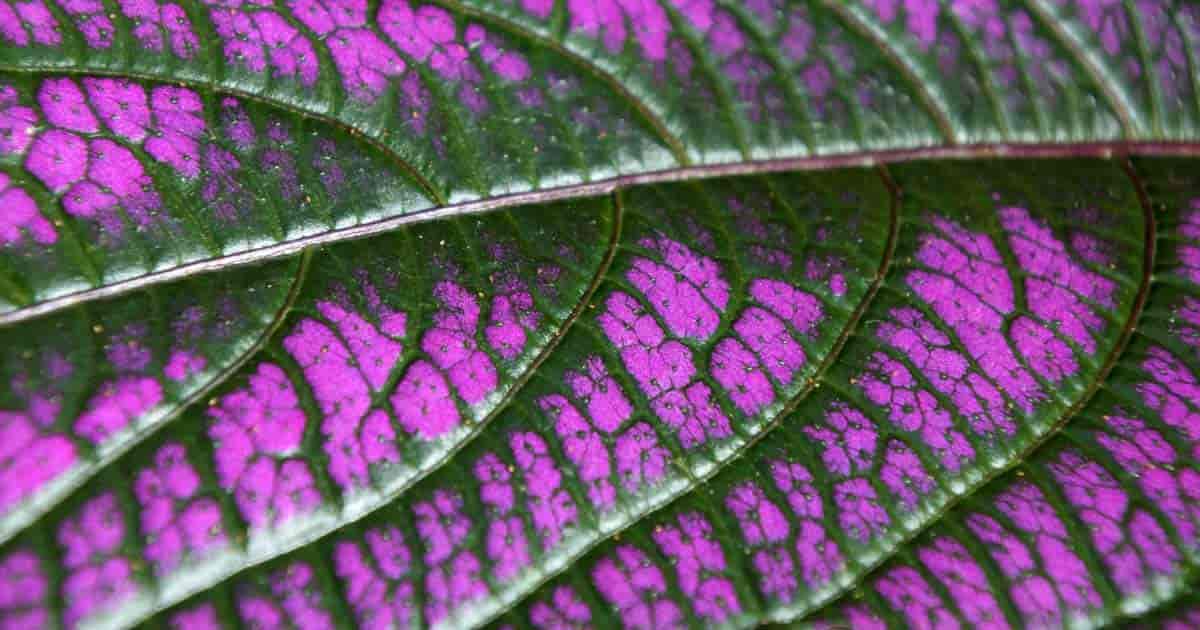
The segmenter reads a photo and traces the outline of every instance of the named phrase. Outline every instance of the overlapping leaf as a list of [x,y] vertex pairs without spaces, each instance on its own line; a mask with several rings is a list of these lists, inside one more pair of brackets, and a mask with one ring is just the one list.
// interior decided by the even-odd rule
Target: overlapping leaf
[[[1111,153],[1191,152],[1196,137],[1199,15],[1189,2],[768,0],[750,2],[223,0],[202,3],[0,0],[0,336],[4,349],[0,620],[14,627],[159,625],[190,628],[450,625],[697,627],[783,622],[1002,627],[1147,621],[1170,628],[1193,615],[1200,478],[1196,452],[1197,186],[1186,159],[1109,160]],[[1009,153],[1107,159],[936,162],[665,184],[656,181],[908,158]]]

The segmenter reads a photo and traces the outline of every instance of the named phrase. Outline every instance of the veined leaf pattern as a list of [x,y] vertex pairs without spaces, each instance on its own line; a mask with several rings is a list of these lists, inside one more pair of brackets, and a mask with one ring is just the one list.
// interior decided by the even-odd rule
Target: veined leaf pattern
[[775,622],[820,627],[1195,626],[1200,492],[1200,187],[1191,171],[1200,106],[1200,10],[1184,1],[1034,0],[0,0],[0,606],[0,627],[49,627],[737,627]]

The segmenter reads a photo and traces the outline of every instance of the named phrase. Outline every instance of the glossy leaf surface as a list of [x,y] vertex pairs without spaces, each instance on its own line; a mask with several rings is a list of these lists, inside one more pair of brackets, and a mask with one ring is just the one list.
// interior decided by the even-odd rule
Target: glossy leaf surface
[[0,0],[0,627],[738,627],[769,623],[866,627],[1054,627],[1141,623],[1184,628],[1194,616],[1200,506],[1200,185],[1193,172],[1200,101],[1200,13],[1190,2],[1057,0],[905,1],[362,0]]

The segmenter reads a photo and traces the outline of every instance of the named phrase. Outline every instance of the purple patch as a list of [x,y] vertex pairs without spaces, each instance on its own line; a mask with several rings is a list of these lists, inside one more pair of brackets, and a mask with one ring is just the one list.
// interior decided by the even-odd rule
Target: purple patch
[[1176,571],[1181,556],[1157,521],[1144,510],[1130,505],[1130,498],[1118,481],[1099,464],[1084,458],[1074,450],[1060,454],[1049,468],[1078,519],[1085,524],[1094,547],[1103,559],[1112,580],[1123,595],[1130,596],[1146,591],[1155,575],[1170,575]]
[[34,108],[19,104],[19,95],[14,87],[7,85],[0,85],[0,156],[9,155],[23,155],[32,141],[37,129],[39,118]]
[[627,293],[615,292],[608,297],[605,311],[598,319],[603,332],[621,351],[622,361],[638,382],[641,389],[652,399],[651,406],[662,421],[676,431],[681,444],[686,448],[693,448],[709,440],[727,437],[731,434],[728,417],[711,401],[711,389],[701,381],[692,382],[696,373],[691,351],[678,341],[666,339],[662,330],[652,316],[644,311],[639,303]]
[[446,434],[461,423],[461,416],[442,373],[427,361],[419,360],[410,365],[390,398],[398,421],[404,430],[425,440],[431,440]]
[[344,593],[358,623],[364,627],[377,628],[408,627],[414,620],[416,609],[414,587],[411,578],[411,553],[400,530],[394,527],[369,529],[365,535],[365,546],[358,542],[344,541],[337,544],[333,552],[334,573],[343,585]]
[[73,426],[75,433],[97,445],[103,444],[112,436],[128,426],[135,418],[156,406],[162,399],[162,388],[154,378],[127,376],[102,384],[97,393],[85,404],[85,410],[76,420]]
[[[281,15],[271,10],[257,7],[252,11],[239,8],[224,8],[213,6],[210,16],[218,36],[224,41],[225,61],[241,66],[254,73],[264,73],[270,64],[275,78],[291,78],[299,81],[301,85],[311,88],[315,85],[320,71],[319,60],[310,41]],[[207,2],[211,6],[220,4],[216,2]]]
[[1144,405],[1156,412],[1164,423],[1178,431],[1193,447],[1192,458],[1200,458],[1200,411],[1194,401],[1200,400],[1200,384],[1185,364],[1165,348],[1154,346],[1148,350],[1142,368],[1150,378],[1140,383],[1136,387]]
[[367,3],[363,0],[340,1],[325,0],[289,0],[293,16],[324,39],[345,88],[354,98],[369,103],[373,102],[387,89],[389,78],[402,76],[406,67],[402,59],[370,29],[367,20]]
[[223,626],[219,619],[216,608],[212,603],[207,602],[176,612],[171,615],[169,623],[171,630],[222,630]]
[[898,10],[902,3],[906,14],[906,29],[916,42],[922,51],[928,51],[937,39],[937,24],[939,11],[938,0],[881,0],[866,0],[865,4],[873,10],[880,21],[885,24],[891,24],[898,16]]
[[1031,374],[1021,366],[1003,334],[1005,316],[1014,311],[1013,286],[998,251],[988,235],[968,231],[952,221],[935,217],[933,222],[938,232],[922,235],[916,260],[931,270],[907,273],[906,282],[921,299],[928,303],[943,322],[950,327],[975,362],[994,383],[1011,397],[1016,405],[1027,412],[1032,411],[1035,402],[1046,397]]
[[884,457],[884,461],[879,474],[879,479],[908,511],[914,510],[922,496],[927,495],[935,488],[936,484],[916,454],[907,444],[895,439],[889,442]]
[[572,497],[562,486],[563,476],[543,439],[533,432],[515,432],[509,438],[509,444],[518,468],[524,477],[527,500],[526,510],[531,516],[532,523],[544,550],[551,550],[561,539],[564,529],[575,524],[578,519],[577,508]]
[[786,544],[790,536],[791,528],[789,521],[780,508],[768,499],[762,489],[751,482],[746,482],[734,487],[726,497],[725,506],[738,520],[744,542],[754,548],[752,563],[761,590],[773,600],[788,601],[794,596],[797,586],[793,558]]
[[874,588],[893,609],[902,616],[910,627],[920,630],[933,630],[937,629],[958,630],[961,626],[954,614],[947,608],[938,595],[917,570],[911,567],[901,566],[889,570],[874,582]]
[[624,627],[641,630],[685,628],[683,614],[678,605],[667,596],[667,584],[662,572],[640,549],[627,544],[618,546],[611,554],[600,559],[591,572],[592,584],[601,596],[614,608]]
[[911,308],[899,308],[889,311],[889,318],[880,324],[877,330],[878,338],[891,347],[903,353],[924,375],[927,381],[954,403],[957,412],[968,420],[973,432],[980,435],[1000,434],[1013,435],[1017,427],[1006,406],[1006,400],[996,387],[972,365],[971,360],[954,349],[951,338],[943,333],[918,310]]
[[872,468],[877,448],[878,434],[874,423],[859,411],[839,402],[832,404],[822,423],[805,426],[802,431],[811,438],[821,443],[824,448],[821,457],[827,470],[837,476],[849,476],[853,474],[869,474]]
[[971,627],[997,629],[1009,627],[993,593],[986,574],[977,562],[960,542],[948,537],[941,537],[916,552],[921,562],[933,576],[940,580]]
[[556,587],[548,599],[536,602],[531,606],[529,615],[530,623],[538,630],[586,630],[591,627],[591,611],[570,586],[561,585]]
[[477,300],[465,287],[449,280],[438,282],[434,289],[434,296],[442,307],[433,315],[434,325],[422,336],[421,347],[430,357],[434,365],[445,371],[451,384],[462,399],[470,405],[479,404],[497,388],[497,371],[488,355],[479,348],[476,340],[479,324],[479,308]]
[[440,489],[434,492],[431,500],[418,502],[412,507],[416,520],[416,527],[424,547],[423,559],[427,568],[425,578],[425,617],[429,623],[436,624],[446,619],[452,611],[470,601],[486,596],[489,589],[480,576],[482,568],[478,559],[466,543],[466,537],[471,527],[470,521],[463,512],[463,499],[458,493]]
[[36,177],[53,192],[60,193],[73,183],[83,179],[88,163],[87,142],[78,136],[61,130],[49,130],[38,135],[34,140],[25,164],[26,169]]
[[1117,415],[1105,415],[1106,431],[1095,433],[1095,441],[1103,446],[1122,468],[1136,479],[1140,488],[1169,519],[1185,545],[1195,547],[1198,542],[1198,526],[1200,522],[1200,473],[1184,464],[1175,449],[1162,433],[1140,420]]
[[203,102],[195,92],[186,88],[163,86],[152,89],[150,101],[154,127],[144,145],[146,152],[154,159],[169,166],[185,177],[194,178],[200,176],[200,140],[207,126],[203,116]]
[[1009,242],[1020,265],[1027,275],[1025,282],[1027,306],[1034,315],[1089,353],[1097,351],[1094,336],[1103,333],[1103,319],[1089,306],[1081,300],[1085,299],[1107,308],[1113,308],[1114,282],[1084,268],[1071,258],[1065,246],[1053,233],[1044,221],[1034,219],[1025,208],[1007,207],[999,210],[1000,222],[1009,235]]
[[38,103],[49,124],[65,130],[86,133],[95,133],[100,129],[95,115],[89,106],[83,92],[72,78],[53,78],[43,81],[38,93]]
[[658,435],[648,423],[642,422],[632,426],[617,438],[615,449],[615,456],[618,474],[623,488],[629,493],[654,485],[665,477],[667,464],[670,457],[669,451],[658,443]]
[[74,19],[75,24],[89,47],[95,49],[106,49],[111,47],[114,39],[115,29],[107,14],[107,10],[101,0],[55,0],[59,7]]
[[[1011,522],[1017,532],[1012,532],[988,516],[977,514],[967,518],[968,525],[974,534],[989,547],[993,559],[1010,582],[1009,593],[1022,616],[1029,624],[1038,626],[1061,625],[1065,616],[1084,613],[1101,605],[1101,600],[1093,585],[1087,567],[1071,548],[1067,531],[1055,511],[1038,488],[1026,482],[1017,482],[995,498],[995,505]],[[1034,545],[1029,546],[1018,536],[1026,536]]]
[[665,10],[658,3],[635,0],[568,0],[567,8],[570,19],[570,29],[591,38],[599,39],[610,53],[621,53],[628,36],[627,27],[632,26],[634,36],[643,56],[652,62],[665,61],[667,54],[667,40],[672,29]]
[[305,428],[306,418],[291,383],[282,369],[272,363],[262,363],[249,378],[247,387],[233,391],[221,398],[219,405],[210,407],[208,412],[214,419],[208,433],[214,442],[216,473],[220,486],[233,494],[240,513],[256,529],[280,524],[298,515],[312,511],[320,505],[321,499],[308,464],[300,459],[288,457],[298,452]]
[[[62,38],[57,21],[41,0],[28,0],[23,2],[0,2],[0,37],[14,45],[21,47],[29,46],[31,42],[44,46],[56,46],[61,43]],[[32,39],[29,35],[32,30]]]
[[683,244],[659,234],[655,237],[640,239],[639,245],[658,252],[664,260],[661,264],[642,257],[634,258],[631,269],[626,273],[627,279],[644,294],[647,300],[666,324],[669,331],[677,337],[704,341],[714,333],[729,299],[729,286],[721,276],[719,267],[712,259],[696,254]]
[[678,526],[664,525],[657,526],[652,536],[662,553],[670,559],[675,568],[679,587],[689,600],[696,615],[710,623],[721,623],[742,610],[736,591],[730,579],[720,574],[727,568],[723,550],[714,537],[711,523],[699,513],[689,512],[680,515],[677,520]]
[[27,233],[39,245],[51,245],[57,242],[58,234],[52,223],[41,214],[35,200],[22,188],[10,185],[10,177],[6,174],[0,172],[0,204],[5,210],[0,217],[0,247],[20,244]]
[[[771,475],[778,490],[785,495],[794,517],[800,521],[795,542],[795,550],[805,584],[814,589],[826,584],[844,563],[838,544],[827,533],[824,526],[824,507],[821,495],[815,487],[812,475],[802,464],[778,460],[770,463]],[[772,568],[791,569],[790,558],[783,549],[779,554],[767,556],[761,566],[756,562],[760,574]],[[782,597],[786,586],[794,587],[794,580],[788,580],[773,587]],[[839,510],[844,509],[844,502],[838,502]],[[770,579],[779,580],[785,576],[775,576]],[[839,518],[839,523],[848,520]]]
[[480,485],[480,499],[489,509],[485,548],[492,565],[493,578],[500,581],[510,580],[530,564],[530,556],[522,520],[519,516],[513,513],[514,503],[514,489],[510,483],[512,475],[505,464],[493,453],[487,453],[477,461],[474,469],[476,478]]
[[858,386],[870,401],[888,410],[889,419],[897,427],[917,434],[936,455],[948,470],[955,472],[975,458],[975,451],[962,433],[956,430],[951,414],[941,407],[939,402],[931,392],[921,387],[905,365],[880,352],[871,355],[868,371],[859,376]]
[[867,479],[857,478],[837,483],[833,490],[834,501],[838,509],[838,523],[847,536],[861,543],[866,543],[876,536],[884,532],[890,523],[890,518],[880,503],[874,488]]
[[51,623],[51,614],[49,609],[50,583],[41,566],[39,558],[31,549],[18,548],[9,552],[0,559],[0,627],[16,629],[49,627]]
[[142,509],[140,517],[142,535],[146,537],[145,556],[159,576],[175,571],[185,554],[195,557],[224,542],[225,538],[219,505],[213,498],[196,497],[200,487],[200,479],[193,466],[188,462],[186,449],[178,443],[167,443],[156,452],[152,465],[140,471],[135,477],[134,493]]
[[589,500],[602,511],[609,511],[614,507],[616,498],[615,489],[611,482],[611,459],[603,438],[565,397],[558,395],[549,395],[538,399],[538,405],[554,422],[560,445],[567,457],[575,466],[578,477],[587,487]]
[[[60,406],[56,396],[31,394],[27,396],[28,408],[24,411],[12,411],[0,410],[0,511],[6,511],[69,469],[78,457],[74,443],[64,435],[48,430],[56,420]],[[12,390],[19,391],[23,389],[14,384]]]
[[592,354],[584,362],[585,369],[578,372],[569,370],[565,372],[564,379],[575,395],[586,404],[589,420],[597,430],[610,434],[616,431],[632,414],[633,408],[627,397],[616,380],[609,375],[608,369],[601,357]]
[[283,342],[284,347],[300,364],[325,417],[320,427],[326,438],[324,449],[330,458],[329,475],[346,491],[369,484],[371,467],[387,462],[396,463],[401,459],[395,445],[395,434],[386,412],[379,410],[369,411],[372,391],[379,391],[385,384],[393,366],[402,353],[402,345],[394,338],[403,338],[404,327],[403,314],[392,324],[400,326],[393,337],[382,333],[362,316],[332,301],[318,301],[317,311],[337,328],[338,334],[325,325],[313,319],[303,319]]
[[287,628],[299,630],[318,630],[333,627],[333,618],[322,601],[324,596],[312,567],[303,562],[294,562],[286,567],[275,571],[267,576],[268,592],[254,592],[244,588],[236,597],[236,607],[239,618],[246,626],[273,630]]
[[134,143],[140,143],[145,139],[151,126],[150,108],[146,92],[142,86],[125,79],[86,77],[82,81],[87,92],[89,101],[107,128],[119,137]]
[[129,560],[119,554],[126,535],[126,523],[115,495],[109,492],[88,500],[71,516],[65,519],[59,527],[57,540],[63,552],[62,559],[65,576],[62,581],[63,620],[68,627],[73,627],[91,616],[114,608],[135,594],[137,586],[132,574],[133,568]]
[[173,3],[160,4],[157,0],[118,0],[118,5],[125,16],[134,22],[133,34],[142,48],[156,52],[163,52],[167,43],[171,52],[182,59],[192,59],[198,50],[199,43],[189,18],[180,5]]
[[[478,24],[470,24],[461,35],[452,14],[440,7],[426,5],[413,9],[408,0],[385,0],[379,10],[378,22],[381,29],[401,51],[423,64],[444,80],[459,84],[457,94],[460,101],[472,113],[481,114],[490,106],[483,92],[483,77],[478,66],[470,60],[472,53],[503,81],[518,83],[526,81],[533,73],[524,55],[508,49],[504,42]],[[536,105],[542,101],[539,95],[523,99],[525,104]]]
[[496,282],[498,293],[492,298],[490,320],[484,334],[489,346],[504,359],[509,360],[517,359],[526,347],[528,334],[536,329],[540,320],[540,313],[535,310],[532,295],[525,287],[524,283],[516,277],[506,274]]

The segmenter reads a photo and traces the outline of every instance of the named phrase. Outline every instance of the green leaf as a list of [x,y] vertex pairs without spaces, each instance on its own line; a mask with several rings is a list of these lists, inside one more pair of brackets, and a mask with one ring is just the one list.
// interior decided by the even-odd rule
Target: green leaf
[[16,627],[707,627],[769,624],[938,627],[1187,626],[1195,615],[1200,523],[1200,183],[1192,173],[1200,108],[1200,11],[1187,2],[726,0],[434,0],[201,0],[0,0],[0,528],[0,625]]

